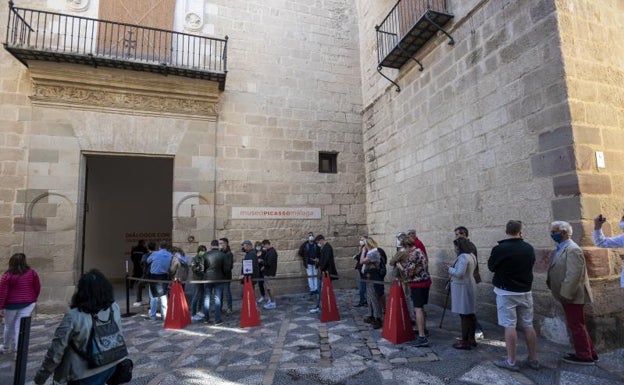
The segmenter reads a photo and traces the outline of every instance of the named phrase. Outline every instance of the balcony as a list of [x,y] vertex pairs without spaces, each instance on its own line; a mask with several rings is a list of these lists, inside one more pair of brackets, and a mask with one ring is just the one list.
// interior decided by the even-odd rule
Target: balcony
[[227,72],[227,36],[223,39],[200,36],[129,24],[15,7],[10,3],[5,49],[26,66],[31,61],[49,61],[98,66],[179,76],[218,82],[220,91],[224,90]]
[[401,68],[410,59],[414,59],[414,55],[440,30],[451,39],[451,46],[454,42],[452,37],[442,29],[454,16],[447,11],[447,5],[445,0],[399,0],[380,25],[376,26],[377,35],[378,61],[379,67]]

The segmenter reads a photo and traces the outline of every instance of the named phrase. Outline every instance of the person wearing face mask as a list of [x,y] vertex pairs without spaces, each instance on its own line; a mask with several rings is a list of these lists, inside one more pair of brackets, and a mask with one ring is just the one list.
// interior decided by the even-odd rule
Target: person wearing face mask
[[582,250],[571,238],[573,230],[569,222],[557,221],[551,223],[551,238],[558,244],[547,272],[547,286],[551,290],[553,297],[561,303],[564,311],[567,324],[574,345],[575,353],[566,354],[562,360],[567,363],[581,365],[593,365],[598,358],[594,345],[586,327],[584,315],[584,305],[592,302],[592,292],[587,272],[585,259]]
[[[492,250],[488,262],[488,269],[494,273],[492,281],[496,298],[498,324],[505,328],[505,338],[507,357],[493,363],[498,367],[512,371],[519,371],[521,366],[526,365],[535,370],[539,369],[540,365],[537,359],[537,338],[533,323],[533,299],[532,295],[533,269],[535,262],[535,252],[533,247],[522,239],[522,222],[517,220],[509,220],[505,230],[507,237],[499,242]],[[528,359],[520,364],[516,361],[517,331],[518,327],[523,329],[528,352]]]
[[320,247],[316,244],[314,234],[310,231],[307,235],[307,241],[302,244],[298,250],[298,254],[302,259],[308,278],[308,284],[311,297],[312,296],[319,294],[317,273],[316,270],[320,255]]
[[360,262],[360,256],[365,245],[366,239],[368,239],[368,235],[363,235],[360,237],[359,244],[358,253],[353,256],[353,259],[356,261],[354,269],[357,270],[360,277],[360,280],[358,284],[359,300],[358,304],[354,305],[354,307],[363,307],[367,306],[366,293],[366,285],[365,276],[362,272],[362,266]]
[[[602,230],[602,226],[607,219],[601,214],[594,219],[594,226],[593,239],[595,246],[602,248],[624,248],[624,234],[621,234],[614,237],[605,237],[605,236]],[[624,288],[624,266],[623,264],[621,279],[620,283],[622,288]],[[620,230],[624,231],[624,215],[619,222],[619,226]],[[624,262],[624,255],[621,255],[621,257]]]

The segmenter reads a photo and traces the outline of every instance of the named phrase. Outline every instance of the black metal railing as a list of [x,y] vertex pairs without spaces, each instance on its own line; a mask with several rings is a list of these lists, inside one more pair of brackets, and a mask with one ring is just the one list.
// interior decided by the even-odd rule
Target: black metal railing
[[377,28],[378,63],[382,63],[397,47],[401,48],[400,44],[410,33],[418,21],[426,15],[431,13],[448,14],[447,5],[446,0],[398,0],[396,4]]
[[28,60],[50,60],[112,67],[154,72],[161,72],[219,81],[223,90],[227,69],[227,36],[223,39],[200,36],[124,23],[82,17],[38,10],[14,7],[11,1],[6,34],[5,48],[26,65]]

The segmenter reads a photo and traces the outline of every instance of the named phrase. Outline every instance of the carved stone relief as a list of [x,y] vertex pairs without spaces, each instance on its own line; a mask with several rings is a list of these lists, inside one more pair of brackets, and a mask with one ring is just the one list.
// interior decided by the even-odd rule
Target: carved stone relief
[[86,11],[89,7],[89,0],[66,0],[67,6],[69,10],[76,12],[82,12]]
[[81,88],[68,85],[60,86],[35,84],[31,98],[35,102],[47,102],[58,104],[85,105],[91,108],[100,107],[111,109],[122,109],[132,111],[157,112],[179,116],[216,116],[216,103],[200,100],[177,98],[167,95],[160,96],[128,93],[122,91],[114,92],[110,90]]
[[186,5],[184,15],[184,29],[190,32],[196,33],[201,31],[203,27],[204,23],[204,0],[186,0]]
[[78,107],[87,109],[126,112],[136,114],[183,117],[193,119],[212,120],[216,117],[219,98],[218,83],[207,81],[199,82],[186,78],[145,73],[132,73],[124,70],[100,68],[95,69],[84,66],[54,63],[37,63],[31,63],[30,72],[33,83],[31,99],[34,105],[49,105]]

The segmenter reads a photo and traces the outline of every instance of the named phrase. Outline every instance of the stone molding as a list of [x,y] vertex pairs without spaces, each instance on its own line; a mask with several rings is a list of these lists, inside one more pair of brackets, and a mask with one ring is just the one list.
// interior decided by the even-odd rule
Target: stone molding
[[219,91],[217,82],[133,71],[107,68],[96,68],[73,64],[42,62],[30,62],[29,66],[33,87],[33,92],[31,98],[33,105],[48,105],[95,110],[112,111],[131,114],[167,116],[206,120],[216,120]]

